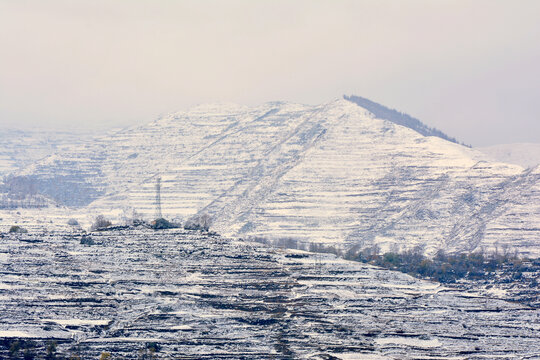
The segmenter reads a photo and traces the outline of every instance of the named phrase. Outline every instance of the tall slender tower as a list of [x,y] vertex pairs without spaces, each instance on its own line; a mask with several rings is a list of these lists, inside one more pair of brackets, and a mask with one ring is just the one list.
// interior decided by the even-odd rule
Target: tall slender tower
[[157,177],[156,188],[155,207],[155,220],[160,219],[162,218],[161,205],[161,193],[160,195],[161,189],[161,177],[159,176]]

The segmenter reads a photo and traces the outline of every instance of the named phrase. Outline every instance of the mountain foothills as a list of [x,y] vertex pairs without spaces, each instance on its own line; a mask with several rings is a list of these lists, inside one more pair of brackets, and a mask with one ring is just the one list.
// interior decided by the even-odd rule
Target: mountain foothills
[[[416,248],[430,255],[441,249],[450,252],[481,250],[518,252],[525,256],[536,257],[540,256],[540,170],[538,166],[530,168],[494,161],[480,151],[455,143],[454,139],[424,125],[417,120],[358,97],[348,97],[325,104],[313,106],[276,102],[250,107],[228,104],[211,104],[168,115],[149,124],[100,135],[89,141],[75,142],[44,158],[13,172],[0,187],[4,204],[0,212],[3,228],[16,223],[32,227],[63,226],[70,217],[85,225],[99,213],[119,222],[134,212],[150,219],[154,213],[155,185],[158,175],[162,180],[162,204],[165,217],[187,219],[196,214],[208,214],[213,218],[213,230],[223,234],[246,238],[286,239],[337,246],[344,250],[370,248],[395,251]],[[21,208],[12,198],[24,198],[41,196],[47,199],[48,212],[32,205]],[[32,195],[24,194],[24,189],[31,188]]]

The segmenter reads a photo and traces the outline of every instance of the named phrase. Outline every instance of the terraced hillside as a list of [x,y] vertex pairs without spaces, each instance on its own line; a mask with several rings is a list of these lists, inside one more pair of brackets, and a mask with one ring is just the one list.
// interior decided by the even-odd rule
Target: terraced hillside
[[[96,214],[105,213],[119,221],[134,209],[148,218],[152,217],[154,205],[154,184],[158,173],[162,178],[163,209],[166,216],[187,218],[197,213],[209,213],[214,219],[214,229],[223,234],[245,237],[292,238],[303,241],[336,244],[344,248],[377,246],[384,250],[422,246],[428,254],[442,248],[448,251],[467,251],[483,248],[490,250],[509,248],[531,258],[540,256],[540,169],[488,161],[483,153],[433,136],[426,136],[393,122],[377,118],[370,112],[347,100],[337,100],[327,104],[312,106],[283,103],[269,103],[253,108],[227,104],[204,105],[167,116],[150,124],[105,135],[81,146],[73,146],[27,168],[18,174],[33,179],[42,193],[71,208],[64,216],[75,216],[83,223]],[[25,212],[21,214],[0,211],[0,217],[12,221],[25,221],[36,216],[43,220],[44,212]]]
[[[330,255],[271,249],[258,244],[177,230],[155,232],[147,229],[131,229],[90,233],[93,245],[81,245],[81,235],[72,233],[11,234],[3,236],[0,257],[0,357],[7,357],[10,352],[22,358],[24,351],[44,358],[48,341],[57,341],[56,353],[68,356],[79,355],[82,359],[97,358],[103,352],[110,352],[114,358],[139,359],[152,354],[158,359],[248,359],[330,359],[415,359],[422,358],[487,359],[499,358],[514,359],[535,358],[540,356],[538,337],[540,319],[538,310],[469,292],[458,291],[398,273],[338,259]],[[13,353],[15,343],[21,347]]]
[[92,132],[88,130],[73,131],[59,130],[59,131],[40,129],[26,130],[17,130],[0,127],[0,178],[22,169],[43,158],[63,150],[64,146],[68,145],[72,145],[76,142],[81,143],[88,139],[92,139]]

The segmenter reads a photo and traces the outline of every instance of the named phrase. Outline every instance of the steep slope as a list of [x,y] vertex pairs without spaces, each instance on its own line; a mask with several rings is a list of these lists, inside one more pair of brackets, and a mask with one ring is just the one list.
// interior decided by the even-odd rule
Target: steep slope
[[377,118],[387,120],[392,122],[409,128],[425,136],[436,136],[455,143],[459,143],[456,139],[449,136],[436,128],[432,128],[423,123],[419,120],[407,114],[389,108],[365,98],[356,95],[346,96],[345,94],[344,99],[348,100],[373,113]]
[[[503,164],[493,164],[481,161],[481,155],[464,147],[431,137],[426,138],[409,129],[376,119],[364,110],[346,102],[337,101],[324,107],[319,118],[315,115],[309,119],[321,127],[319,141],[305,149],[298,164],[285,173],[266,173],[264,183],[254,179],[251,186],[241,192],[245,196],[235,196],[236,206],[231,198],[222,206],[216,201],[204,210],[215,215],[217,230],[267,237],[291,237],[307,241],[338,243],[344,239],[349,246],[357,245],[370,246],[375,243],[387,249],[394,245],[410,247],[418,245],[427,245],[427,250],[435,250],[441,247],[454,250],[471,250],[479,246],[483,239],[485,223],[499,216],[511,205],[497,206],[495,199],[519,185],[520,181],[512,182],[513,176],[520,177],[523,169]],[[249,201],[257,194],[266,194],[263,201]],[[531,182],[538,183],[538,176],[532,174]],[[234,187],[225,194],[240,193]],[[531,221],[538,221],[537,215],[531,215]],[[517,201],[517,196],[506,201]]]
[[440,248],[451,251],[472,250],[479,248],[512,247],[530,255],[540,255],[537,240],[540,230],[540,174],[538,169],[525,170],[519,166],[489,161],[481,152],[432,136],[426,136],[390,121],[378,119],[370,112],[347,100],[337,100],[327,104],[311,106],[282,103],[269,103],[253,108],[227,104],[205,105],[167,116],[146,126],[137,127],[100,137],[92,144],[76,146],[29,167],[22,173],[35,179],[42,192],[68,205],[82,207],[81,214],[114,213],[120,216],[134,209],[148,217],[153,216],[155,176],[162,176],[164,215],[188,217],[196,213],[209,213],[214,219],[214,229],[228,235],[276,238],[288,237],[307,242],[337,244],[345,248],[378,246],[384,250],[402,248],[421,247],[430,254]]

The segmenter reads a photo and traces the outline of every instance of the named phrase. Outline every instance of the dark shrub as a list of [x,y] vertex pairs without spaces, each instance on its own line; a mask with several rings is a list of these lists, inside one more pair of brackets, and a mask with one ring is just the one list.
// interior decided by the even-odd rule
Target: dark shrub
[[151,227],[154,229],[170,229],[179,227],[176,224],[172,223],[167,220],[163,218],[160,218],[155,220],[151,223]]
[[94,245],[95,243],[91,237],[86,235],[84,235],[81,237],[80,244],[85,245]]
[[15,226],[11,226],[11,228],[9,230],[10,233],[25,233],[29,232],[25,229],[19,226],[13,225]]
[[47,360],[52,360],[56,359],[56,352],[57,344],[54,340],[53,342],[49,342],[47,345],[47,350],[45,358]]
[[23,359],[26,360],[34,360],[36,357],[35,353],[31,350],[30,349],[26,349],[23,354]]
[[146,344],[146,348],[152,353],[159,352],[161,348],[159,344],[154,342],[151,342]]

